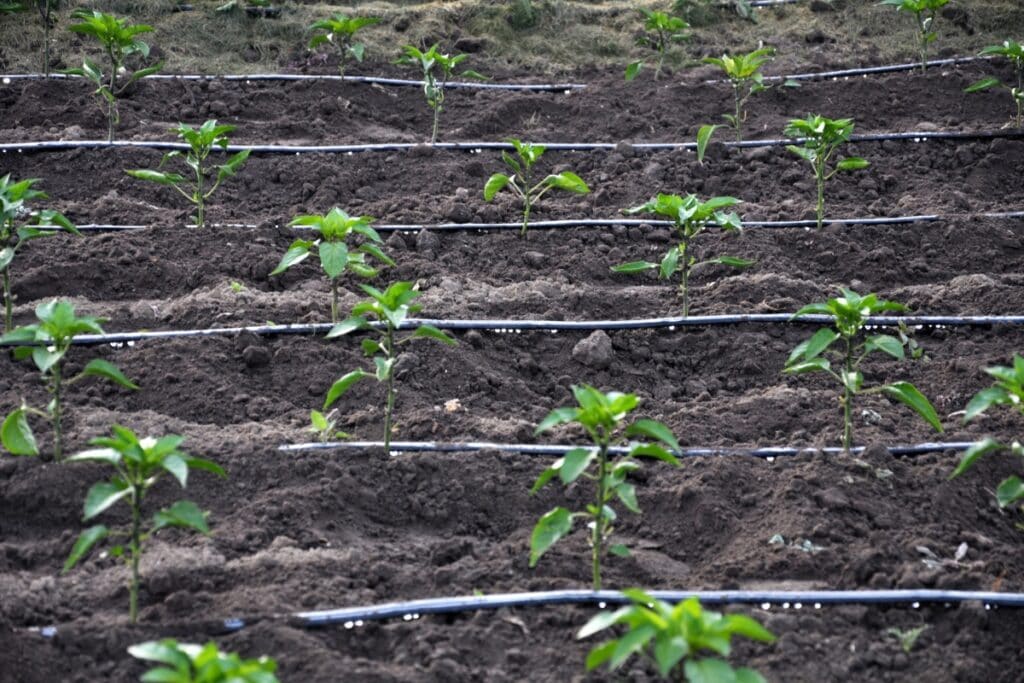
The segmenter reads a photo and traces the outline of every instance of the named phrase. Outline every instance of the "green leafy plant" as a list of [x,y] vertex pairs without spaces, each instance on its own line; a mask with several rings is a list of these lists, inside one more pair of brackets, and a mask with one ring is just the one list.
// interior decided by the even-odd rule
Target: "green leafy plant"
[[696,597],[689,598],[673,606],[638,589],[627,589],[622,592],[634,603],[614,611],[602,611],[589,620],[577,634],[577,639],[584,639],[618,624],[627,627],[623,636],[603,642],[591,650],[585,663],[588,671],[606,664],[612,670],[618,669],[634,655],[639,654],[653,661],[661,678],[696,683],[764,683],[764,677],[750,668],[735,669],[726,661],[717,657],[699,658],[706,650],[722,658],[730,656],[732,637],[742,636],[756,641],[770,643],[775,641],[774,635],[749,616],[732,614],[727,615],[704,609]]
[[170,474],[184,490],[191,469],[204,470],[225,478],[225,471],[214,462],[192,456],[178,448],[186,437],[175,435],[140,438],[130,429],[115,424],[111,428],[112,436],[92,439],[90,443],[94,448],[77,453],[69,458],[69,462],[97,462],[109,464],[115,471],[109,480],[94,484],[87,493],[84,505],[84,521],[90,521],[122,500],[130,507],[131,520],[128,529],[110,528],[102,524],[92,526],[81,533],[63,567],[63,573],[67,573],[101,541],[108,539],[124,539],[124,544],[114,545],[109,552],[112,556],[121,558],[130,566],[129,599],[129,617],[132,624],[137,622],[140,579],[139,565],[143,550],[142,544],[160,530],[175,527],[210,534],[205,514],[193,501],[181,500],[155,512],[147,528],[143,528],[143,505],[147,494],[165,474]]
[[76,316],[73,305],[63,301],[53,300],[39,305],[35,310],[39,323],[19,327],[0,337],[0,344],[15,344],[14,357],[18,360],[31,358],[39,371],[51,399],[44,411],[24,404],[7,415],[0,429],[0,439],[5,449],[15,455],[39,455],[38,445],[28,422],[28,415],[36,415],[50,422],[53,430],[53,451],[55,461],[60,462],[63,456],[63,439],[62,418],[64,406],[64,392],[66,388],[90,376],[100,377],[126,388],[134,390],[138,388],[114,364],[102,359],[93,359],[77,374],[67,379],[64,375],[64,358],[77,334],[102,334],[101,319],[89,316]]
[[[995,380],[994,384],[978,392],[971,400],[965,409],[964,422],[969,422],[977,418],[994,406],[1008,406],[1024,418],[1024,357],[1014,354],[1012,366],[996,366],[984,368],[985,373]],[[972,467],[981,456],[998,451],[1009,450],[1012,454],[1024,458],[1024,446],[1018,439],[1007,445],[989,437],[974,444],[968,449],[950,478],[958,477]],[[996,497],[1000,507],[1006,507],[1024,501],[1024,481],[1018,475],[1011,475],[1002,481],[996,491]]]
[[437,328],[429,325],[421,325],[402,337],[398,333],[408,316],[417,314],[423,307],[411,302],[420,295],[410,282],[395,282],[383,292],[366,284],[358,285],[370,298],[359,303],[352,308],[351,316],[333,327],[326,337],[334,338],[346,335],[358,330],[375,331],[380,335],[375,339],[366,337],[361,344],[364,354],[373,359],[374,371],[370,372],[360,369],[353,370],[335,382],[328,391],[323,407],[326,411],[359,380],[369,377],[386,385],[386,399],[384,417],[384,450],[389,453],[393,427],[393,413],[397,391],[395,385],[394,368],[400,346],[418,339],[433,339],[451,346],[457,345],[455,339]]
[[914,16],[918,32],[918,49],[922,73],[927,70],[927,56],[928,46],[937,39],[938,33],[932,30],[938,11],[948,4],[949,0],[883,0],[878,4],[883,5],[894,6],[897,11],[904,11]]
[[3,332],[10,331],[13,327],[13,299],[10,268],[19,249],[31,240],[56,234],[56,232],[39,226],[54,227],[76,235],[80,235],[76,227],[62,214],[53,210],[30,211],[27,206],[28,202],[49,198],[45,192],[32,188],[40,179],[28,179],[12,183],[10,173],[0,178],[0,274],[2,274],[2,293],[4,301],[4,311]]
[[775,51],[770,47],[764,47],[745,54],[729,55],[724,53],[721,58],[705,57],[702,62],[717,66],[724,72],[733,88],[734,98],[734,114],[723,114],[723,118],[734,128],[737,141],[742,140],[742,124],[747,119],[746,104],[751,96],[766,89],[761,67],[771,59]]
[[[639,404],[638,396],[613,391],[606,393],[586,384],[571,388],[578,406],[556,408],[538,424],[535,433],[540,434],[562,424],[572,423],[583,429],[591,441],[592,446],[573,448],[542,472],[530,490],[533,495],[557,476],[566,487],[582,477],[593,481],[595,486],[593,502],[582,511],[573,512],[564,507],[556,507],[541,517],[534,528],[531,537],[530,566],[534,568],[542,555],[560,539],[571,532],[575,519],[585,519],[591,532],[590,539],[593,590],[601,589],[601,561],[606,551],[619,556],[628,555],[628,549],[622,544],[608,545],[617,517],[612,505],[617,499],[628,511],[640,514],[634,484],[627,482],[627,476],[641,467],[637,458],[651,457],[679,467],[679,461],[668,449],[680,450],[677,439],[663,423],[648,419],[639,419],[627,424],[627,417]],[[626,446],[626,454],[615,456],[611,449],[615,446]],[[633,440],[637,438],[652,438],[655,443]]]
[[[190,149],[185,152],[174,150],[164,155],[157,169],[161,168],[169,160],[181,156],[193,174],[189,179],[180,174],[144,169],[124,171],[131,177],[172,187],[197,208],[195,227],[204,228],[206,203],[223,181],[235,175],[248,159],[251,150],[242,150],[231,156],[224,164],[211,167],[205,164],[214,147],[226,151],[229,144],[228,134],[236,130],[234,125],[218,125],[216,120],[207,120],[197,129],[182,122],[170,130],[189,145]],[[207,179],[216,171],[213,183],[207,188]]]
[[1006,88],[1010,93],[1015,105],[1016,113],[1014,120],[1017,128],[1024,127],[1024,46],[1012,40],[1006,40],[1000,45],[987,46],[979,53],[983,56],[993,55],[1005,57],[1010,60],[1014,68],[1016,79],[1016,85],[1006,84],[996,77],[986,77],[970,85],[965,91],[969,93],[984,91],[996,87]]
[[727,232],[740,232],[743,226],[736,212],[726,213],[722,211],[741,202],[733,197],[714,197],[702,203],[695,195],[680,196],[660,194],[642,205],[624,210],[624,214],[653,213],[665,217],[672,221],[679,242],[667,251],[659,263],[644,261],[635,261],[612,267],[613,272],[626,273],[636,273],[657,270],[660,279],[669,279],[678,273],[680,281],[679,288],[683,316],[689,316],[689,280],[694,269],[705,264],[719,264],[737,268],[745,268],[753,265],[754,261],[730,256],[720,256],[699,260],[692,243],[708,226],[713,221]]
[[[865,389],[861,364],[872,353],[878,351],[898,360],[906,359],[907,341],[903,338],[885,334],[870,335],[865,332],[869,317],[888,311],[905,312],[907,307],[897,302],[879,299],[875,294],[860,295],[851,290],[842,288],[842,296],[803,307],[794,315],[794,319],[807,314],[821,314],[833,317],[833,326],[820,328],[816,333],[793,349],[785,363],[784,373],[797,375],[812,372],[824,372],[836,380],[844,390],[840,402],[843,409],[843,449],[850,450],[853,439],[853,409],[855,396],[881,393],[910,407],[938,432],[942,432],[943,428],[934,408],[925,396],[909,382],[901,381]],[[910,358],[921,358],[921,349],[914,349]]]
[[315,410],[310,411],[310,426],[307,431],[311,432],[317,436],[318,441],[322,442],[326,442],[339,439],[346,439],[351,438],[349,434],[343,431],[337,430],[338,416],[338,410],[335,409],[325,413]]
[[[689,28],[689,24],[683,19],[664,12],[650,10],[641,7],[637,8],[644,20],[644,28],[646,32],[637,39],[637,44],[643,47],[649,47],[657,52],[658,58],[654,79],[658,80],[663,67],[667,51],[671,45],[683,42],[689,38],[684,31]],[[644,64],[643,60],[633,62],[626,68],[625,81],[632,81],[638,75]]]
[[179,643],[171,638],[137,644],[128,648],[129,654],[137,659],[162,665],[145,673],[140,680],[144,683],[279,683],[275,674],[277,667],[275,660],[266,656],[244,660],[234,653],[223,653],[213,641],[203,646],[195,644]]
[[355,34],[362,28],[379,23],[381,18],[373,17],[349,17],[343,14],[335,14],[330,19],[317,20],[309,29],[317,32],[309,42],[309,50],[315,50],[325,45],[331,45],[338,56],[339,75],[344,76],[346,64],[350,58],[358,62],[363,62],[365,50],[364,44],[354,41]]
[[871,164],[861,157],[848,157],[839,159],[830,170],[829,161],[840,146],[848,142],[854,127],[853,119],[830,119],[817,115],[809,115],[804,119],[791,119],[783,133],[790,137],[803,139],[802,146],[788,145],[786,149],[811,164],[815,176],[817,191],[816,216],[818,229],[822,226],[824,214],[824,188],[826,182],[840,172],[859,170],[866,168]]
[[[438,45],[434,44],[425,52],[412,45],[403,46],[404,55],[396,62],[399,64],[416,66],[421,69],[424,81],[424,94],[427,104],[433,111],[433,123],[430,143],[434,144],[437,139],[439,120],[445,98],[445,89],[448,82],[455,74],[455,68],[470,55],[465,54],[449,55],[438,51]],[[462,77],[484,80],[487,78],[474,70],[466,70],[461,72]]]
[[569,171],[556,174],[549,174],[534,185],[533,178],[533,168],[547,149],[544,145],[525,143],[513,138],[505,141],[512,144],[515,149],[518,159],[503,151],[502,158],[507,167],[512,171],[511,175],[500,173],[493,174],[486,183],[484,189],[484,199],[490,203],[501,189],[510,188],[523,202],[523,220],[520,235],[525,236],[527,232],[530,214],[534,205],[551,189],[558,189],[579,194],[586,194],[591,190],[578,175]]
[[897,627],[890,627],[885,630],[885,634],[898,640],[902,649],[905,654],[910,654],[919,638],[928,627],[928,625],[923,625],[904,630]]
[[[320,236],[314,240],[297,239],[291,245],[270,275],[274,276],[303,261],[315,251],[323,269],[331,284],[332,298],[331,313],[333,323],[339,322],[339,277],[346,272],[351,272],[361,277],[372,278],[379,272],[366,262],[366,255],[371,256],[391,267],[396,263],[377,246],[383,242],[371,225],[372,218],[365,216],[350,216],[344,211],[336,207],[324,215],[304,215],[294,218],[290,225],[309,227]],[[365,239],[357,245],[348,242],[358,235]]]
[[70,31],[94,37],[101,45],[107,57],[108,74],[103,74],[103,68],[88,59],[84,60],[82,68],[66,69],[64,73],[85,77],[98,88],[95,92],[108,119],[108,141],[114,141],[115,128],[120,121],[118,99],[131,83],[158,72],[162,69],[163,63],[159,62],[133,71],[119,84],[119,79],[129,57],[137,54],[148,59],[150,50],[148,43],[136,38],[141,34],[153,31],[152,26],[128,24],[128,20],[94,10],[80,9],[71,15],[80,22],[69,27]]

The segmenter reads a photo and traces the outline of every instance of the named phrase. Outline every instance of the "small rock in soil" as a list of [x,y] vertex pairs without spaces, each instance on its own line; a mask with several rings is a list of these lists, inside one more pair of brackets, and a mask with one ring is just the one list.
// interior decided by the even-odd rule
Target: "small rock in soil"
[[422,229],[417,233],[416,242],[416,248],[418,252],[431,255],[440,247],[440,240],[436,234],[426,229]]
[[610,337],[603,330],[598,330],[576,344],[572,352],[572,357],[576,360],[589,367],[601,369],[609,367],[614,358],[614,353]]
[[546,258],[545,254],[535,251],[528,251],[523,254],[523,260],[525,264],[533,268],[541,268],[545,265]]
[[248,368],[258,368],[266,366],[271,362],[271,352],[262,346],[247,346],[242,353],[243,360]]
[[407,245],[404,239],[398,232],[394,232],[386,241],[386,246],[393,251],[403,251],[407,249]]

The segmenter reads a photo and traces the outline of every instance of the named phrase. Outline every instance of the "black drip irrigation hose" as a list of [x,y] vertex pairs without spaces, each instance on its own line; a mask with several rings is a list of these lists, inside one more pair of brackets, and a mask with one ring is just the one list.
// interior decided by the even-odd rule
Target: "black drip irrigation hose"
[[[221,152],[232,153],[246,150],[259,154],[297,154],[320,153],[328,154],[405,151],[420,148],[429,148],[480,153],[484,150],[514,150],[512,143],[487,141],[466,142],[414,143],[381,143],[338,145],[299,145],[235,144],[226,146]],[[149,140],[116,140],[112,142],[105,140],[56,140],[52,141],[33,141],[0,144],[0,153],[16,152],[55,151],[88,148],[138,148],[187,151],[191,148],[185,143]],[[996,131],[926,131],[860,134],[851,135],[850,142],[954,140],[1018,139],[1024,137],[1024,130],[1000,130]],[[578,143],[551,142],[543,143],[550,151],[614,151],[624,144],[634,150],[647,151],[696,150],[697,142],[641,143]],[[749,148],[772,147],[803,143],[803,138],[726,141],[719,143],[727,147]]]
[[[845,69],[771,76],[765,76],[764,80],[768,81],[805,80],[822,80],[874,75],[906,71],[912,71],[921,68],[921,62],[917,62],[869,67],[861,67]],[[970,56],[931,60],[926,62],[927,67],[951,66],[979,61],[986,61],[992,58],[987,56]],[[728,79],[711,79],[703,82],[707,84],[720,84],[729,83]]]
[[[675,328],[752,324],[830,324],[834,321],[830,315],[810,314],[797,317],[790,313],[770,314],[743,314],[676,317],[645,319],[567,321],[557,320],[461,319],[407,319],[398,329],[414,329],[422,325],[431,325],[443,330],[458,331],[495,331],[501,333],[517,333],[525,331],[574,331],[664,329],[674,332]],[[71,342],[76,345],[133,345],[138,342],[186,338],[221,337],[249,333],[261,336],[310,335],[328,332],[334,326],[330,323],[313,323],[230,327],[201,329],[127,332],[75,336]],[[998,325],[1017,326],[1024,325],[1024,315],[980,316],[922,316],[873,316],[868,319],[868,327],[894,327],[901,324],[919,328],[950,327],[988,327]],[[22,343],[5,342],[0,347],[26,346]],[[376,328],[381,324],[374,322],[369,325]]]
[[[952,220],[993,219],[1011,219],[1024,218],[1024,211],[1009,211],[953,214],[935,214],[881,217],[841,218],[826,219],[826,223],[847,226],[871,226],[928,223]],[[460,231],[492,231],[521,230],[522,222],[492,223],[468,222],[464,223],[412,224],[379,224],[372,226],[379,232]],[[652,226],[664,227],[675,225],[671,221],[634,219],[565,219],[566,220],[531,221],[530,229],[557,229],[581,227],[629,227]],[[796,220],[762,221],[743,221],[744,228],[781,229],[788,228],[816,228],[815,219]],[[75,226],[82,232],[107,232],[145,230],[147,225],[117,224],[84,224]],[[212,228],[258,229],[261,224],[249,223],[237,223],[225,224],[213,223]],[[40,229],[63,230],[60,226],[44,225]],[[304,226],[287,226],[299,230],[309,230]],[[283,226],[275,225],[276,230]]]
[[[491,451],[543,456],[562,456],[571,450],[586,446],[549,444],[509,444],[486,442],[443,443],[439,442],[405,442],[397,441],[390,444],[390,453],[457,453]],[[686,458],[739,456],[766,459],[812,454],[837,455],[848,451],[840,447],[769,447],[755,448],[715,447],[711,448],[684,448],[673,453],[678,457]],[[304,452],[328,450],[379,451],[384,447],[383,442],[368,441],[352,442],[315,442],[280,445],[277,450],[284,452]],[[935,442],[920,444],[886,447],[892,456],[913,456],[939,452],[953,451],[962,452],[971,447],[975,442]],[[615,455],[625,455],[630,450],[625,447],[612,447],[608,450]],[[859,456],[867,447],[853,447],[848,452]]]
[[[399,619],[412,622],[426,615],[464,613],[485,610],[573,605],[587,605],[602,609],[611,605],[631,604],[632,600],[618,590],[593,590],[565,590],[431,598],[346,608],[226,619],[215,624],[224,633],[237,632],[252,624],[270,620],[287,620],[297,627],[316,628],[339,626],[349,629],[361,627],[368,621]],[[847,605],[882,605],[907,607],[918,609],[925,605],[942,605],[946,607],[968,603],[980,603],[988,610],[1003,608],[1024,608],[1024,593],[922,589],[892,590],[815,590],[797,591],[767,590],[652,590],[647,592],[653,598],[674,604],[695,596],[705,606],[754,605],[764,610],[779,606],[786,610],[819,609],[826,606]],[[58,636],[59,627],[47,626],[27,629],[48,639]]]

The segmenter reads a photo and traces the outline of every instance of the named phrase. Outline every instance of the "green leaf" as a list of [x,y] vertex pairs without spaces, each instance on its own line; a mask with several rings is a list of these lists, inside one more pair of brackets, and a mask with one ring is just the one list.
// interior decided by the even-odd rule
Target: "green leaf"
[[456,339],[436,327],[429,325],[422,325],[413,332],[410,338],[427,338],[434,339],[450,346],[454,346],[458,343]]
[[574,421],[579,417],[579,409],[570,407],[563,407],[552,410],[538,425],[535,429],[534,433],[539,434],[561,424]]
[[868,167],[871,164],[866,160],[859,157],[849,157],[841,160],[837,163],[836,168],[841,171],[845,171],[860,170]]
[[589,188],[583,180],[579,176],[571,172],[568,171],[554,175],[550,175],[544,180],[544,184],[548,186],[580,194],[585,194],[590,192]]
[[719,256],[708,261],[708,263],[715,263],[741,269],[749,267],[755,264],[756,261],[745,259],[739,257],[725,256]]
[[875,350],[879,350],[895,358],[900,360],[904,359],[905,355],[903,343],[897,338],[890,335],[875,335],[867,338],[865,342],[865,350],[869,352]]
[[381,356],[374,356],[373,361],[376,369],[375,378],[380,382],[386,381],[391,375],[395,359],[388,359]]
[[333,326],[326,336],[327,339],[335,338],[346,335],[356,330],[371,329],[371,327],[364,317],[355,316],[346,319]]
[[636,261],[614,266],[610,269],[614,272],[621,273],[632,273],[643,272],[648,270],[659,269],[659,264],[645,261]]
[[190,664],[188,657],[175,646],[169,646],[175,641],[150,641],[131,646],[127,649],[130,655],[138,659],[166,664],[175,667],[181,667],[187,671]]
[[703,164],[703,160],[705,155],[706,149],[716,129],[723,126],[720,124],[705,124],[699,128],[696,139],[697,145],[697,159],[700,164]]
[[997,501],[1001,507],[1006,507],[1020,500],[1024,499],[1024,482],[1017,475],[1012,475],[1001,482],[996,492]]
[[984,412],[993,405],[997,405],[1009,402],[1009,394],[1001,387],[993,386],[981,390],[972,398],[965,409],[964,422],[968,422]]
[[63,358],[65,351],[51,351],[41,346],[32,348],[32,358],[38,369],[43,373],[47,372]]
[[969,469],[974,464],[977,459],[986,454],[1005,448],[1002,444],[992,438],[988,437],[971,445],[964,453],[957,467],[949,477],[951,479],[959,476]]
[[84,505],[84,519],[88,520],[102,513],[123,498],[131,495],[132,490],[126,483],[101,482],[92,486],[87,493]]
[[573,483],[586,469],[597,456],[595,449],[591,448],[576,448],[566,452],[562,459],[562,464],[558,471],[559,476],[562,482],[567,485]]
[[648,457],[663,461],[676,466],[680,466],[680,462],[673,454],[656,444],[641,444],[632,448],[628,454],[632,457]]
[[227,473],[221,466],[214,462],[207,459],[194,457],[186,457],[185,461],[190,469],[195,469],[205,471],[214,474],[223,478],[227,478]]
[[91,549],[95,544],[109,535],[109,529],[104,525],[97,525],[87,529],[81,533],[63,567],[62,573],[66,573],[78,563]]
[[320,262],[325,272],[330,279],[335,279],[343,273],[348,265],[349,261],[347,245],[343,242],[329,242],[325,241],[320,243],[318,247]]
[[689,659],[683,664],[688,683],[735,683],[735,672],[727,662],[717,659],[710,658],[699,660]]
[[662,423],[654,420],[646,419],[640,419],[627,427],[624,433],[628,436],[634,436],[643,435],[657,440],[667,445],[674,450],[678,451],[681,450],[678,441],[670,429]]
[[822,357],[817,357],[806,361],[797,362],[792,364],[787,364],[783,372],[789,374],[803,374],[808,372],[824,370],[830,369],[830,364],[828,360]]
[[280,274],[292,266],[305,260],[309,255],[313,242],[305,240],[295,240],[286,252],[279,263],[269,275],[271,276]]
[[153,519],[153,532],[168,527],[175,527],[191,529],[207,535],[210,533],[205,513],[192,501],[183,500],[176,502],[171,506],[155,513]]
[[498,173],[491,176],[486,183],[484,189],[484,197],[485,201],[492,201],[494,197],[498,192],[509,184],[511,178],[504,174]]
[[925,396],[911,384],[907,382],[898,382],[883,387],[883,392],[887,395],[898,400],[910,407],[924,419],[939,433],[944,431],[939,418],[934,408]]
[[661,262],[659,268],[659,277],[663,279],[668,279],[675,273],[678,267],[678,263],[680,256],[680,249],[677,247],[673,247],[666,253]]
[[88,363],[82,371],[80,376],[95,376],[102,377],[128,389],[137,390],[139,387],[125,376],[115,365],[107,361],[100,359],[94,359]]
[[67,458],[67,462],[78,461],[84,461],[103,462],[112,465],[118,465],[122,460],[122,454],[110,446],[105,448],[91,449],[77,453]]
[[759,623],[755,620],[747,616],[737,614],[724,616],[724,623],[729,633],[742,636],[754,640],[762,642],[774,642],[776,639],[774,635]]
[[614,544],[609,547],[609,552],[614,555],[620,557],[629,557],[630,553],[629,548],[622,544]]
[[531,535],[531,548],[529,566],[534,568],[541,556],[556,542],[572,530],[572,516],[569,510],[562,507],[557,507],[540,517]]
[[373,375],[362,370],[355,370],[348,373],[334,383],[330,388],[328,392],[322,409],[326,410],[344,394],[350,387],[363,378],[373,377]]
[[615,486],[615,492],[617,496],[622,502],[627,509],[634,513],[639,514],[641,513],[638,503],[635,486],[629,483],[624,482]]
[[125,173],[134,178],[164,185],[177,185],[184,182],[184,177],[176,173],[167,173],[144,169],[138,170],[126,170]]
[[997,78],[993,77],[986,77],[972,84],[963,90],[966,93],[972,93],[987,90],[993,87],[1000,86],[1002,85],[1001,81]]
[[586,659],[586,669],[590,671],[599,667],[611,658],[617,644],[617,640],[612,640],[595,647],[590,650]]
[[622,665],[629,657],[643,649],[651,638],[654,636],[656,631],[654,627],[649,625],[645,625],[638,628],[634,628],[618,639],[616,647],[608,664],[613,670]]
[[625,81],[630,82],[634,80],[640,72],[644,65],[644,61],[635,61],[628,64],[628,65],[625,71]]
[[658,638],[653,649],[654,657],[657,664],[659,673],[662,678],[668,678],[670,673],[680,660],[691,651],[685,639],[679,636],[674,637],[662,637]]
[[13,455],[18,456],[34,456],[39,454],[37,443],[27,419],[27,410],[24,406],[9,413],[0,427],[0,441],[5,449]]
[[2,271],[8,267],[13,261],[15,254],[13,247],[6,247],[0,250],[0,271]]

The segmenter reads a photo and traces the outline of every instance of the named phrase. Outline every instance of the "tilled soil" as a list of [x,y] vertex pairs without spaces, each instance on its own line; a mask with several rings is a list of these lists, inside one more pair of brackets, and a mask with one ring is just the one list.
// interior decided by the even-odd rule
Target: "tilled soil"
[[[5,457],[0,464],[0,679],[24,681],[135,680],[142,670],[123,651],[131,643],[164,635],[197,641],[220,634],[223,618],[244,617],[251,626],[218,639],[225,648],[278,657],[283,680],[571,680],[581,678],[587,645],[573,637],[592,611],[582,608],[514,609],[308,632],[275,615],[408,598],[587,586],[586,542],[577,533],[528,569],[529,533],[538,516],[558,503],[584,504],[583,487],[528,494],[545,459],[509,454],[422,455],[340,451],[285,454],[277,446],[307,440],[308,415],[335,379],[366,362],[351,340],[245,335],[143,342],[121,349],[76,347],[68,357],[73,370],[97,355],[114,361],[142,387],[135,393],[88,381],[70,390],[66,427],[73,450],[115,422],[149,433],[185,433],[190,449],[225,465],[228,481],[196,473],[187,494],[211,513],[212,537],[160,534],[144,561],[141,626],[127,625],[124,568],[97,553],[66,576],[58,571],[81,527],[81,500],[101,468]],[[1008,456],[994,456],[961,479],[948,481],[956,453],[892,459],[881,445],[1016,436],[1021,425],[1002,410],[964,427],[959,412],[988,379],[981,370],[1024,350],[1024,330],[996,327],[919,329],[926,362],[871,360],[864,366],[869,383],[909,379],[933,400],[947,432],[938,436],[906,409],[876,396],[858,404],[856,442],[872,446],[860,457],[809,454],[767,462],[738,456],[688,460],[680,470],[650,463],[636,476],[643,516],[624,515],[618,532],[634,556],[607,562],[607,587],[692,588],[947,588],[1024,591],[1018,514],[999,510],[991,489],[1017,466]],[[389,224],[516,220],[512,201],[482,202],[481,185],[500,165],[499,155],[421,149],[352,155],[258,155],[214,196],[211,221],[257,226],[185,229],[189,213],[174,192],[127,178],[121,169],[156,166],[159,152],[135,149],[6,154],[1,173],[42,178],[50,203],[77,222],[143,224],[141,231],[38,240],[21,252],[12,269],[18,322],[29,322],[33,306],[54,296],[70,298],[81,312],[108,317],[107,331],[327,321],[330,290],[314,262],[268,277],[296,233],[286,226],[292,216],[342,207]],[[418,342],[399,360],[398,438],[411,440],[572,441],[581,436],[567,429],[538,439],[532,427],[580,382],[639,393],[642,415],[666,421],[685,446],[837,445],[841,429],[836,387],[822,377],[781,375],[787,355],[814,327],[745,325],[617,332],[460,332],[456,349]],[[695,274],[692,314],[790,312],[848,286],[905,302],[918,314],[1020,314],[1024,221],[975,214],[1020,209],[1024,148],[1015,138],[990,140],[858,143],[848,150],[872,161],[869,171],[834,178],[827,191],[830,218],[942,213],[941,220],[913,225],[749,228],[740,236],[709,231],[698,248],[757,260],[746,272],[708,266]],[[409,230],[383,235],[397,264],[381,281],[418,280],[426,317],[609,320],[678,314],[674,285],[650,277],[613,274],[609,266],[639,258],[658,260],[671,241],[668,229],[646,225],[509,232]],[[775,681],[1019,681],[1021,614],[979,607],[804,607],[749,610],[780,637],[775,646],[740,645],[736,656]],[[421,142],[429,121],[418,90],[330,84],[194,84],[143,83],[124,108],[123,139],[165,139],[172,122],[215,116],[239,125],[238,142]],[[624,145],[611,152],[547,153],[544,170],[573,169],[595,190],[585,197],[550,195],[533,218],[611,217],[659,192],[735,195],[747,220],[810,218],[814,191],[807,169],[782,148],[730,149],[715,145],[702,166],[690,152],[638,152]],[[727,87],[618,82],[618,74],[600,74],[588,90],[571,94],[453,93],[443,126],[445,139],[598,141],[685,140],[728,107]],[[811,111],[856,118],[859,130],[998,130],[1009,114],[1003,96],[961,94],[983,71],[966,66],[940,78],[908,74],[774,89],[751,100],[750,137],[778,137],[787,118]],[[3,86],[4,140],[99,138],[104,128],[81,84],[32,82]],[[367,383],[340,402],[341,428],[361,439],[381,438],[382,392]],[[0,406],[45,402],[45,393],[29,365],[3,357]],[[885,630],[928,625],[910,654]],[[638,663],[621,674],[628,681],[652,676]],[[58,636],[46,640],[27,628],[55,624]],[[345,281],[344,310],[356,301],[355,282]],[[169,484],[154,494],[153,505],[178,495]]]

